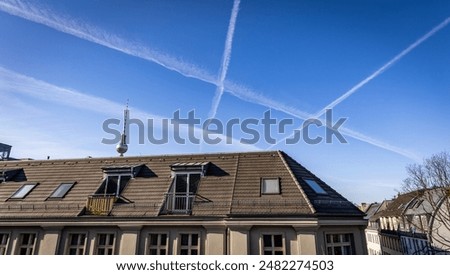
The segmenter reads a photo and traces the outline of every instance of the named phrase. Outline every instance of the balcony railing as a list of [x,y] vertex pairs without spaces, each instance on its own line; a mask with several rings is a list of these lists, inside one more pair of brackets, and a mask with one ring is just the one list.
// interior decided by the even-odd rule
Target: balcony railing
[[117,198],[116,196],[112,195],[107,196],[103,195],[92,195],[94,196],[89,196],[86,203],[86,210],[87,214],[107,216],[111,211],[115,202],[116,202]]
[[189,193],[166,193],[165,196],[165,202],[163,207],[164,207],[162,212],[168,214],[172,213],[177,214],[175,213],[184,214],[190,214],[192,209],[192,205],[195,198],[195,194]]

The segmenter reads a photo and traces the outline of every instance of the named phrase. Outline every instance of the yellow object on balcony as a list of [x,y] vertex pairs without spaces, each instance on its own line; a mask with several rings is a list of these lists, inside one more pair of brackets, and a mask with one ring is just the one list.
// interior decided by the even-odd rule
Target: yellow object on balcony
[[88,197],[88,199],[86,205],[86,209],[88,213],[88,214],[97,215],[101,215],[105,216],[109,215],[110,211],[112,210],[113,206],[117,199],[117,197],[115,196],[94,196],[96,195]]

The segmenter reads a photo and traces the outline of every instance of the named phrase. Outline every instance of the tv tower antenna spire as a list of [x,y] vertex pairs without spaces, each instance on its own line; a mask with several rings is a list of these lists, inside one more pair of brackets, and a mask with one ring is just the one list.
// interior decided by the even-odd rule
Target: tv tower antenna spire
[[119,156],[123,157],[123,154],[127,152],[128,148],[128,145],[126,144],[127,140],[126,133],[127,125],[127,121],[129,117],[129,113],[128,106],[129,100],[127,99],[126,107],[124,111],[124,124],[123,131],[121,135],[121,140],[119,144],[117,144],[116,149],[116,151],[121,155]]

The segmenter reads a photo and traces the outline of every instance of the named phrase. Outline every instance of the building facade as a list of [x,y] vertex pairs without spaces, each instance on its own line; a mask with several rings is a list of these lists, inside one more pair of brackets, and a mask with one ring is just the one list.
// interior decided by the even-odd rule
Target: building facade
[[404,194],[399,194],[397,197],[387,204],[386,208],[376,212],[369,220],[369,224],[377,224],[379,227],[379,235],[382,254],[428,255],[433,254],[448,254],[450,250],[450,219],[448,209],[448,196],[447,191],[440,189],[434,189],[432,190],[420,190]]
[[365,235],[366,222],[361,211],[337,192],[285,153],[280,151],[264,152],[131,157],[42,160],[0,161],[0,254],[92,254],[121,255],[148,254],[207,254],[211,255],[282,254],[367,254]]

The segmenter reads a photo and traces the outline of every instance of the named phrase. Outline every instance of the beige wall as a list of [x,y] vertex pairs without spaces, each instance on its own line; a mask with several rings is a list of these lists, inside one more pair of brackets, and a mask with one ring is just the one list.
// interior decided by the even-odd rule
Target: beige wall
[[317,255],[323,255],[327,254],[326,249],[326,234],[345,234],[349,233],[353,234],[355,251],[355,254],[360,255],[367,255],[367,248],[365,234],[365,226],[321,226],[317,233]]
[[141,254],[146,254],[149,243],[149,233],[168,233],[167,252],[172,255],[179,254],[180,240],[180,233],[197,233],[200,237],[199,247],[200,254],[215,255],[229,254],[234,255],[261,254],[263,250],[261,238],[263,234],[282,234],[284,238],[284,253],[290,255],[305,255],[326,254],[325,233],[353,233],[356,254],[367,254],[365,235],[363,226],[317,226],[305,224],[293,226],[285,225],[258,225],[254,226],[246,225],[239,225],[227,226],[223,225],[183,226],[179,225],[171,226],[140,226],[132,225],[128,226],[94,227],[85,226],[60,228],[56,227],[40,227],[18,228],[8,227],[0,228],[0,232],[8,232],[10,236],[7,254],[16,254],[19,233],[27,232],[37,234],[37,240],[34,254],[65,254],[68,243],[68,236],[72,233],[85,233],[87,237],[85,250],[86,254],[96,254],[97,240],[97,233],[111,233],[115,235],[114,254],[126,255]]

